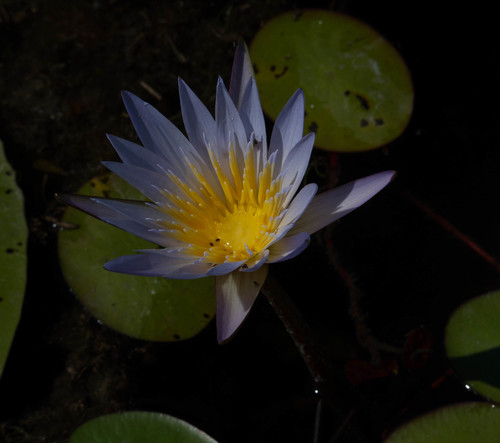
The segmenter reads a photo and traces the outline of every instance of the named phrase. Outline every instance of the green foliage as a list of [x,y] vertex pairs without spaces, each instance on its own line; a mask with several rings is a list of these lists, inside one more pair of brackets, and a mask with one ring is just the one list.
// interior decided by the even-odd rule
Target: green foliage
[[3,370],[21,313],[26,283],[26,268],[27,264],[26,247],[28,230],[24,215],[24,201],[22,193],[15,181],[15,174],[5,157],[2,143],[0,143],[0,283],[0,376]]
[[299,12],[288,12],[271,20],[257,33],[250,49],[263,108],[270,118],[275,119],[289,97],[299,87],[304,90],[306,101],[305,127],[316,132],[316,146],[328,150],[343,152],[364,151],[384,145],[398,137],[406,127],[413,109],[413,87],[408,68],[396,50],[380,35],[367,25],[349,16],[325,10],[307,10]]
[[458,404],[439,409],[419,417],[403,425],[387,438],[384,443],[469,443],[473,442],[490,443],[500,443],[500,409],[488,403],[471,402]]
[[470,300],[462,305],[453,313],[448,322],[446,330],[445,341],[446,352],[452,364],[470,387],[480,394],[489,399],[500,403],[500,291],[495,291]]
[[78,428],[70,438],[69,443],[185,443],[216,443],[213,439],[203,432],[186,422],[168,415],[148,412],[125,412],[98,417],[89,421]]
[[[195,280],[175,280],[119,274],[107,271],[103,268],[103,264],[119,256],[132,254],[137,250],[152,248],[156,246],[131,234],[109,225],[72,208],[68,208],[63,218],[64,222],[77,228],[59,232],[59,258],[63,273],[70,287],[81,301],[94,316],[108,326],[124,334],[141,339],[160,341],[175,341],[189,338],[200,332],[215,315],[215,283],[213,278],[206,278]],[[77,193],[81,194],[113,197],[127,199],[140,199],[142,195],[114,174],[108,174],[102,177],[93,179],[82,187]]]

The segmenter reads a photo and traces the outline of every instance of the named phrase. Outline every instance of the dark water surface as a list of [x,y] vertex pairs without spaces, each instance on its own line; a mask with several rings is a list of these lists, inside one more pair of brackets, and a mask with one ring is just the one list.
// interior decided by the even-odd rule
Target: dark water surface
[[[0,386],[0,442],[64,442],[79,424],[97,416],[122,410],[149,410],[167,413],[191,422],[222,442],[312,441],[317,400],[314,385],[298,352],[264,297],[260,296],[247,320],[232,342],[222,347],[216,343],[214,324],[190,341],[170,344],[149,343],[127,338],[94,321],[67,288],[58,268],[55,223],[64,209],[53,199],[54,192],[70,192],[101,171],[100,161],[116,158],[104,135],[106,131],[133,140],[134,134],[118,94],[125,88],[150,101],[177,125],[181,124],[177,93],[177,76],[181,76],[212,110],[217,74],[229,79],[235,40],[242,36],[248,43],[261,25],[278,13],[304,6],[306,2],[276,1],[204,1],[140,2],[123,0],[22,2],[0,2],[0,135],[25,195],[27,217],[31,228],[28,287],[20,326]],[[500,257],[498,170],[500,162],[497,51],[491,10],[480,1],[463,10],[415,2],[344,0],[335,7],[370,24],[394,44],[410,67],[416,90],[415,112],[404,136],[382,149],[362,154],[338,156],[338,177],[341,183],[388,168],[398,170],[398,180],[370,202],[329,229],[315,235],[311,246],[298,258],[271,268],[307,319],[330,366],[336,385],[336,405],[324,405],[320,442],[338,433],[337,442],[375,442],[403,420],[440,405],[473,397],[450,372],[440,342],[447,317],[460,302],[500,286],[497,270],[415,204],[415,199],[457,227],[494,256]],[[387,373],[370,381],[356,365],[354,385],[352,361],[372,361],[378,356]],[[408,360],[408,337],[419,337],[412,348],[429,358]],[[330,162],[327,153],[315,152],[312,160],[321,166]],[[139,82],[153,86],[163,99],[154,99]],[[307,6],[332,7],[329,2],[311,2]],[[350,289],[338,266],[355,286]]]

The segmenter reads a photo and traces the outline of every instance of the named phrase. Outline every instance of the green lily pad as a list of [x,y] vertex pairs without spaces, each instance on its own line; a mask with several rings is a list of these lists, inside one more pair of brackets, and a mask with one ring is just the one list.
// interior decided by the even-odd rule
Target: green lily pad
[[217,442],[197,428],[184,421],[168,415],[158,413],[134,411],[107,415],[90,420],[78,428],[70,438],[69,443],[185,443],[212,443]]
[[[173,280],[161,278],[136,276],[115,273],[104,270],[103,264],[119,256],[133,254],[135,250],[154,248],[153,244],[89,216],[73,208],[67,208],[62,222],[77,229],[65,229],[59,233],[59,259],[63,274],[70,287],[85,306],[95,317],[111,328],[127,335],[137,338],[156,341],[176,341],[192,337],[201,331],[215,315],[215,283],[213,278],[205,278],[194,280]],[[102,177],[92,179],[79,190],[78,194],[102,196],[126,199],[144,199],[140,193],[114,174],[108,174]]]
[[470,300],[459,307],[451,316],[446,327],[445,344],[447,354],[457,371],[472,389],[487,398],[500,403],[500,291],[495,291]]
[[28,230],[24,215],[24,201],[22,193],[15,181],[15,174],[5,156],[2,143],[0,141],[0,270],[0,372],[1,376],[21,314],[26,282],[27,262],[26,249]]
[[297,88],[303,88],[306,102],[305,128],[316,132],[316,146],[328,150],[340,152],[364,151],[384,145],[398,137],[406,128],[413,109],[413,87],[409,70],[399,54],[383,37],[365,23],[343,14],[324,10],[305,10],[285,13],[267,22],[255,37],[250,49],[263,108],[268,116],[275,119],[288,99]]
[[419,417],[407,423],[396,430],[386,439],[384,443],[469,443],[473,442],[490,443],[500,443],[500,408],[487,403],[472,402],[470,403],[462,403],[442,408]]

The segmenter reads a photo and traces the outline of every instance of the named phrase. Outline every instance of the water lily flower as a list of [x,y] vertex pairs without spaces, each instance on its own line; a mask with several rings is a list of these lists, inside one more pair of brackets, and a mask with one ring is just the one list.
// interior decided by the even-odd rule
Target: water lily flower
[[123,92],[124,103],[143,146],[109,135],[109,139],[122,162],[104,162],[105,166],[143,193],[150,201],[141,202],[73,195],[60,196],[64,202],[117,227],[157,244],[161,248],[142,250],[137,254],[119,257],[103,265],[110,271],[146,276],[158,276],[174,279],[191,279],[215,275],[217,337],[220,343],[228,340],[243,322],[266,279],[269,264],[293,258],[307,246],[313,233],[360,206],[387,185],[393,176],[393,171],[381,172],[316,195],[318,185],[311,183],[299,189],[307,167],[314,142],[314,132],[303,136],[304,112],[304,96],[301,89],[294,93],[276,120],[268,145],[264,118],[249,55],[244,43],[237,46],[229,91],[219,77],[216,92],[215,119],[184,81],[179,78],[179,92],[182,115],[187,137],[152,106],[129,92]]

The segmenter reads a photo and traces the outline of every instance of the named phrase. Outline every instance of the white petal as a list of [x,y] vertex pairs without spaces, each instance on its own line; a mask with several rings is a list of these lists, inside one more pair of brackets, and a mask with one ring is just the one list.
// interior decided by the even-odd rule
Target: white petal
[[294,93],[278,116],[274,125],[271,137],[269,153],[273,153],[276,149],[281,155],[281,163],[284,163],[290,151],[302,138],[304,122],[304,96],[302,90],[299,89]]
[[317,192],[318,186],[314,183],[310,183],[303,187],[299,192],[293,199],[288,208],[286,213],[281,222],[281,225],[286,225],[294,223],[301,216],[308,206]]
[[240,109],[245,91],[251,78],[254,78],[254,74],[252,64],[246,44],[241,40],[236,47],[231,76],[229,92],[238,110]]
[[269,248],[270,253],[267,263],[275,263],[293,258],[302,252],[307,247],[310,242],[310,236],[305,232],[303,232],[298,234],[286,237],[275,243]]
[[104,265],[105,269],[115,272],[144,276],[152,276],[169,278],[174,279],[192,279],[206,277],[209,266],[205,264],[202,266],[187,259],[180,259],[176,257],[170,257],[164,254],[159,254],[152,250],[148,253],[144,253],[119,257],[109,262]]
[[240,113],[242,121],[245,127],[248,140],[253,132],[255,141],[262,144],[261,148],[265,154],[264,159],[267,157],[267,141],[265,121],[255,81],[253,78],[249,81],[241,106]]
[[294,227],[290,230],[289,235],[304,232],[311,234],[347,214],[360,206],[375,195],[389,183],[394,178],[395,171],[384,171],[346,184],[328,191],[322,193],[318,195],[312,200],[307,209],[297,221]]
[[216,145],[216,127],[214,119],[206,107],[182,79],[179,78],[179,94],[183,121],[189,140],[204,160],[206,164],[209,164],[209,156],[206,148],[208,143],[211,147]]
[[268,266],[263,266],[255,272],[241,272],[237,271],[221,276],[216,277],[216,294],[217,312],[216,316],[217,328],[217,336],[219,343],[224,342],[231,338],[232,336],[240,326],[250,310],[265,280],[268,270]]
[[302,181],[304,175],[307,169],[314,144],[315,134],[311,132],[301,139],[293,148],[283,164],[282,175],[283,173],[283,182],[282,186],[285,187],[292,185],[291,190],[284,204],[286,206],[295,194]]

